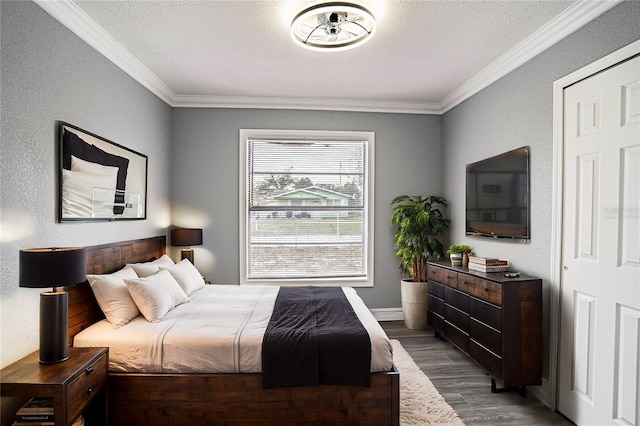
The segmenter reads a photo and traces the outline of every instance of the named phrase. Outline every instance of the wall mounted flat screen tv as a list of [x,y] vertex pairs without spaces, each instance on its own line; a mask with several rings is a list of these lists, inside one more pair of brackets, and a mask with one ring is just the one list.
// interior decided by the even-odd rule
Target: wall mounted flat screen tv
[[525,146],[514,150],[470,164],[466,165],[466,235],[490,237],[497,238],[530,239],[530,207],[529,152],[529,147]]

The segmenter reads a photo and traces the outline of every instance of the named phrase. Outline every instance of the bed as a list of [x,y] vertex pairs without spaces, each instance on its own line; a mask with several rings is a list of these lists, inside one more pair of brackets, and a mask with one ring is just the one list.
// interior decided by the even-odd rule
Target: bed
[[[330,424],[399,425],[399,374],[393,366],[387,371],[371,372],[369,387],[328,385],[268,388],[263,388],[263,374],[254,372],[224,373],[205,368],[201,371],[177,367],[172,370],[160,367],[148,368],[143,372],[134,372],[134,367],[114,364],[109,372],[108,391],[109,423],[115,425],[139,425],[143,424],[164,425],[259,424]],[[128,263],[144,262],[166,254],[166,237],[154,237],[144,239],[87,247],[87,274],[105,274],[118,270]],[[70,345],[79,333],[85,333],[90,326],[104,323],[104,316],[88,284],[84,283],[70,288],[69,321]],[[238,371],[251,371],[251,367],[239,367]],[[216,286],[206,286],[205,291],[214,291]]]

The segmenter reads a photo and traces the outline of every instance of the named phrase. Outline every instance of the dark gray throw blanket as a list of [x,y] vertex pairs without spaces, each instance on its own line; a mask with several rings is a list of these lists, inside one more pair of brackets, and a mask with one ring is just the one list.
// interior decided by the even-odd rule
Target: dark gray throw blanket
[[338,287],[281,287],[275,302],[274,310],[264,336],[262,350],[263,388],[268,388],[292,386],[323,385],[337,385],[370,386],[371,345],[368,333],[358,318],[342,289]]

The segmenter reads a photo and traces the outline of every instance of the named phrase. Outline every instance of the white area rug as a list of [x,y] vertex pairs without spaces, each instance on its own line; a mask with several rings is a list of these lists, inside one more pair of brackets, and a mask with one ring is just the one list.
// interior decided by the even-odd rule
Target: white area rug
[[438,425],[465,426],[462,421],[433,385],[426,375],[421,371],[410,356],[397,340],[391,340],[394,362],[400,373],[400,426],[409,426]]

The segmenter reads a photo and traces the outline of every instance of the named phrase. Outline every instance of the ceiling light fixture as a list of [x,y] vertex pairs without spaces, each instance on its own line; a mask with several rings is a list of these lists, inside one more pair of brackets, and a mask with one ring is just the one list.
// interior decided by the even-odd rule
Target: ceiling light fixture
[[362,6],[349,2],[326,2],[314,5],[304,9],[295,16],[291,25],[291,37],[298,44],[306,48],[319,51],[340,51],[356,47],[368,41],[374,35],[376,27],[375,19],[370,11]]

